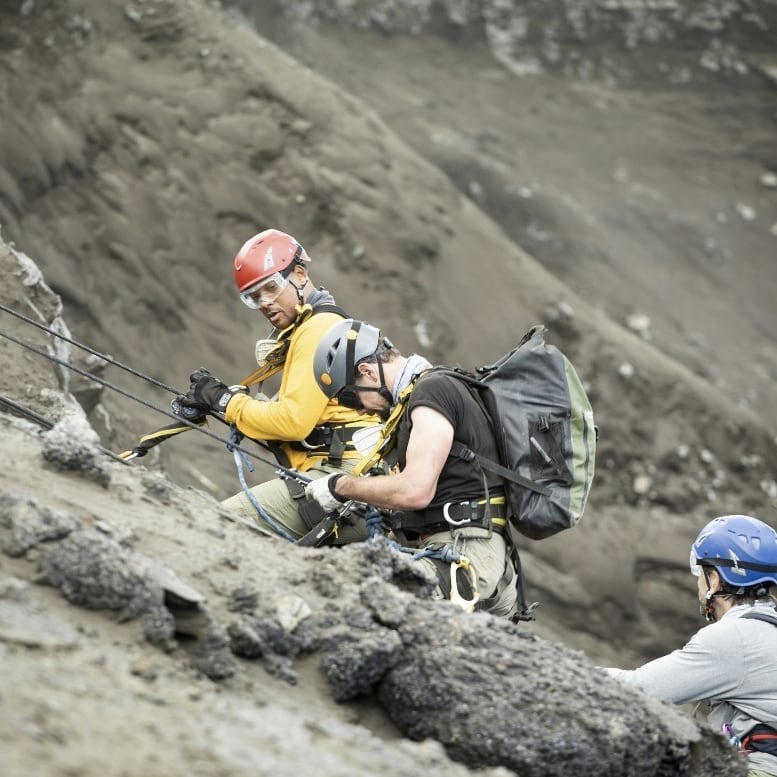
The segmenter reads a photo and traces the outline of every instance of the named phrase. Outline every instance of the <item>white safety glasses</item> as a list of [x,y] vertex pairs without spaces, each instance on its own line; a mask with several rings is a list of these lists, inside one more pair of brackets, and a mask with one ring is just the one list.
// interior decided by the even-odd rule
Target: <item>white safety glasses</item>
[[277,299],[289,283],[288,278],[284,277],[280,272],[276,272],[244,290],[240,293],[240,297],[244,304],[253,309],[259,309],[262,304],[270,304]]
[[701,565],[697,564],[698,560],[692,547],[690,554],[689,565],[691,574],[695,577],[699,577],[701,573]]

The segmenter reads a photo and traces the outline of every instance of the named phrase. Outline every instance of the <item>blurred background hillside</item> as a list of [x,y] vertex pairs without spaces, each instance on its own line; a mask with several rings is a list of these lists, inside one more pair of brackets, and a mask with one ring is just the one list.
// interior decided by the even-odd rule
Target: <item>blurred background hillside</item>
[[[688,543],[702,523],[720,513],[748,511],[775,525],[777,329],[777,6],[768,0],[717,2],[535,2],[387,0],[383,2],[140,2],[0,0],[0,222],[3,237],[35,260],[62,301],[73,337],[171,387],[186,388],[190,371],[202,364],[230,383],[253,370],[253,343],[268,332],[262,317],[239,304],[231,277],[231,259],[247,237],[271,225],[295,234],[312,257],[311,278],[328,287],[351,314],[382,327],[403,351],[470,368],[499,357],[535,322],[548,325],[548,339],[566,351],[589,387],[600,432],[598,468],[587,515],[574,532],[524,547],[531,595],[543,603],[537,630],[604,660],[637,660],[673,648],[697,627],[693,588],[686,569]],[[197,434],[164,444],[147,463],[220,498],[239,490],[231,455]],[[166,418],[111,391],[84,395],[106,446],[123,451]],[[170,393],[108,366],[104,377],[162,408]]]

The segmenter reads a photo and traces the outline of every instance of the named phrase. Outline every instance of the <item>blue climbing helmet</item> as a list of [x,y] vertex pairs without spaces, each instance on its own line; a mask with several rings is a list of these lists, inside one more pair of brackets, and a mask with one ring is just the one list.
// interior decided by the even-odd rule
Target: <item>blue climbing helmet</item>
[[697,577],[701,572],[701,566],[714,567],[723,580],[734,588],[743,589],[762,584],[777,584],[777,532],[762,521],[748,515],[728,515],[715,518],[700,531],[692,546],[690,559],[691,571]]

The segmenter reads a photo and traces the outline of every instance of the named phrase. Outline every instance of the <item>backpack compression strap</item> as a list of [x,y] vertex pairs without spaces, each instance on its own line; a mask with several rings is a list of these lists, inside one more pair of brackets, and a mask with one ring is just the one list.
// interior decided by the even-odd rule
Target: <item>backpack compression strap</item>
[[469,463],[476,462],[485,469],[491,472],[545,496],[549,496],[553,493],[551,489],[535,482],[491,460],[476,453],[469,448],[458,441],[454,441],[451,447],[451,454]]

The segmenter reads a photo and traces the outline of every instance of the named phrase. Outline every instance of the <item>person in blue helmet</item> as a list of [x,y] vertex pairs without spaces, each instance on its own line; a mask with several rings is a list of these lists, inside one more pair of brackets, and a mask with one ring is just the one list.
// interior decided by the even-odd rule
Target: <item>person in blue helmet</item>
[[636,686],[648,694],[665,702],[679,704],[708,702],[708,721],[747,757],[748,777],[777,776],[777,532],[764,522],[748,515],[728,515],[713,519],[699,533],[691,548],[690,569],[696,578],[701,613],[710,624],[698,631],[684,647],[633,670],[605,668],[610,675]]

